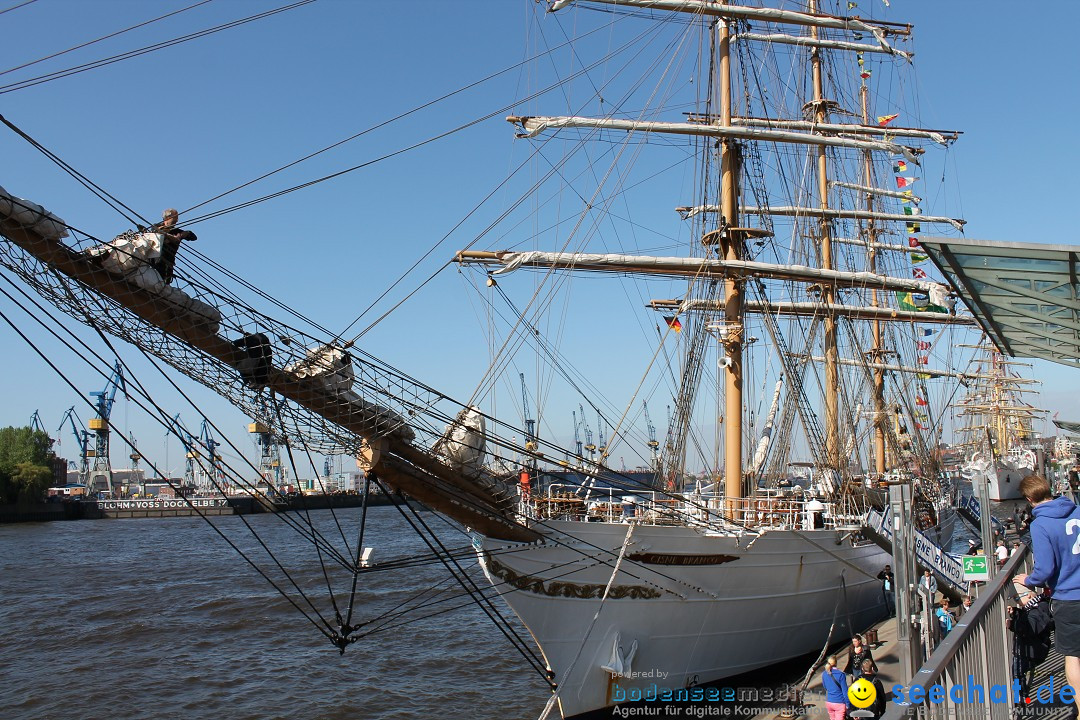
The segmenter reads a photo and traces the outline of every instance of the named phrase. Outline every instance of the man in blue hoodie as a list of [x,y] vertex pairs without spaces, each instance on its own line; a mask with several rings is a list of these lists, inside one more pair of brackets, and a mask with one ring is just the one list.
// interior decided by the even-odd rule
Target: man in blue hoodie
[[[1044,478],[1032,474],[1021,481],[1018,489],[1032,505],[1034,518],[1030,528],[1034,565],[1032,573],[1016,575],[1014,583],[1031,588],[1046,586],[1052,590],[1052,607],[1055,623],[1055,647],[1065,658],[1066,677],[1071,688],[1080,688],[1080,510],[1074,502],[1064,497],[1052,498],[1050,485]],[[1076,701],[1080,713],[1080,696]]]

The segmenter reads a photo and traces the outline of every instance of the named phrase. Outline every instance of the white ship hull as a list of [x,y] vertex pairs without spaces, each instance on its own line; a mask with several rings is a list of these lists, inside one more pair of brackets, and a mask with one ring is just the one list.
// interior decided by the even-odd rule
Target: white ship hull
[[1011,457],[994,463],[994,472],[989,474],[989,496],[992,501],[1001,501],[1019,499],[1023,498],[1019,488],[1020,481],[1034,471],[1034,466],[1015,461]]
[[[628,528],[628,524],[548,521],[555,543],[512,545],[484,539],[485,570],[501,592],[515,586],[504,598],[530,630],[560,686],[559,701],[562,716],[568,717],[616,704],[621,692],[632,698],[634,690],[677,689],[711,682],[822,649],[834,622],[832,642],[842,641],[885,615],[884,595],[876,575],[891,558],[874,544],[854,545],[837,530],[774,530],[761,535],[715,535],[690,527],[650,525],[635,526],[625,560],[601,609],[600,602]],[[617,678],[601,666],[611,666],[616,637],[625,654],[637,643],[629,673]]]

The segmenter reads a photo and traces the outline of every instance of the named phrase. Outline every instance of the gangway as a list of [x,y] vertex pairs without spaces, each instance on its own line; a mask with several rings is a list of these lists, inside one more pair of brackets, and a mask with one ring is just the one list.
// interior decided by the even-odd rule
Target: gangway
[[[986,720],[1009,720],[1016,717],[1017,699],[1012,691],[1012,637],[1006,627],[1007,607],[1017,600],[1011,579],[1018,573],[1030,570],[1032,562],[1029,548],[1025,544],[1021,551],[1008,558],[1003,568],[982,587],[972,607],[959,618],[958,622],[911,678],[898,678],[907,689],[917,685],[924,689],[939,685],[947,690],[939,700],[928,700],[925,696],[917,702],[889,702],[882,720],[952,720],[956,718]],[[1040,702],[1036,711],[1043,717],[1056,717],[1046,712],[1054,709]],[[948,691],[957,685],[964,690],[956,697]],[[980,703],[975,695],[971,695],[978,686],[983,697]],[[1071,717],[1066,709],[1058,717]],[[995,695],[991,694],[996,686],[1001,690]],[[916,700],[908,694],[905,700]],[[1029,710],[1028,718],[1036,714]]]
[[[916,561],[920,572],[930,569],[938,580],[938,590],[958,603],[967,593],[967,586],[964,582],[963,564],[959,556],[948,552],[941,548],[925,532],[914,530]],[[864,534],[871,540],[891,553],[894,524],[891,509],[887,508],[884,512],[872,509],[867,517]]]
[[[966,495],[961,495],[957,504],[957,511],[977,528],[981,528],[981,506],[977,497]],[[991,515],[991,523],[997,533],[999,531],[1004,532],[1004,528],[1001,522],[996,518]]]

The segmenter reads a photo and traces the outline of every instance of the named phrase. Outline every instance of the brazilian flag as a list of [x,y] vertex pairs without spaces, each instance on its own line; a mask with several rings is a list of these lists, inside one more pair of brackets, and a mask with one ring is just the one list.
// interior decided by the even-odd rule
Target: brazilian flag
[[948,313],[948,309],[944,307],[936,305],[930,303],[928,295],[919,293],[907,292],[897,292],[897,298],[899,309],[908,311]]

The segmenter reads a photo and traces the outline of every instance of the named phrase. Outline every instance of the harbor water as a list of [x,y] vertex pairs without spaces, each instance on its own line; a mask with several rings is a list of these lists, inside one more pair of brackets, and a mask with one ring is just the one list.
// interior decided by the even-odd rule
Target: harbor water
[[[212,518],[209,522],[198,517],[10,524],[0,526],[0,626],[5,630],[0,649],[0,707],[4,718],[192,718],[385,719],[438,717],[537,718],[549,693],[543,680],[437,562],[393,571],[365,573],[359,578],[353,624],[381,615],[426,589],[420,610],[349,646],[343,656],[304,616],[214,531],[220,530],[314,617],[243,523],[250,523],[323,616],[335,618],[325,576],[312,544],[300,534],[313,530],[340,548],[346,539],[355,549],[360,509],[310,512],[310,529],[301,513]],[[431,553],[394,506],[370,508],[363,545],[374,547],[373,562]],[[462,561],[481,587],[488,587],[468,551],[469,539],[428,512],[422,515],[448,546],[461,550]],[[340,610],[346,610],[351,583],[347,571],[326,561]],[[287,524],[286,516],[300,522],[300,533]]]
[[[318,613],[335,623],[330,586],[340,612],[347,612],[352,576],[324,549],[320,556],[308,538],[315,534],[329,546],[355,552],[360,509],[203,518],[193,517],[8,524],[0,525],[0,622],[5,631],[0,650],[0,702],[4,718],[187,718],[392,719],[446,717],[507,719],[538,717],[549,694],[542,678],[459,586],[396,507],[369,508],[363,545],[371,547],[376,564],[423,556],[428,561],[393,570],[365,572],[358,579],[353,625],[376,619],[361,632],[376,631],[347,647],[343,656],[315,626]],[[432,513],[422,513],[412,521],[427,523],[480,587],[491,592],[471,552],[469,538]],[[975,532],[958,517],[943,547],[962,553]],[[531,647],[528,634],[499,600],[494,603]],[[288,599],[245,561],[245,555],[289,595]]]

